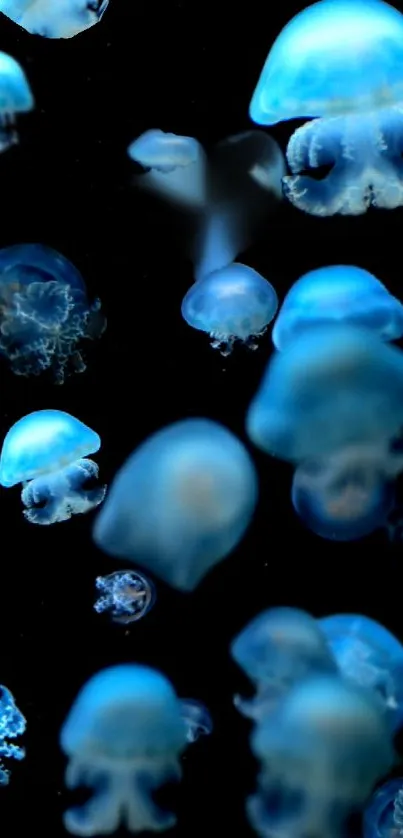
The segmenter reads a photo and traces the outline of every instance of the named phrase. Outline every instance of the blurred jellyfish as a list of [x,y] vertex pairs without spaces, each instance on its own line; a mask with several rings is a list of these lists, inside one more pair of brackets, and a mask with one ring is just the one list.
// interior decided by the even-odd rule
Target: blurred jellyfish
[[336,838],[345,836],[345,819],[363,805],[375,784],[392,766],[394,756],[391,736],[379,707],[368,693],[336,676],[309,678],[295,685],[272,714],[267,715],[252,731],[251,745],[254,754],[261,762],[257,793],[248,800],[247,811],[251,825],[260,836],[283,834],[299,838],[309,835],[318,835]]
[[183,591],[193,590],[210,568],[226,556],[237,546],[250,522],[256,505],[258,490],[257,474],[250,456],[240,441],[225,427],[206,419],[187,419],[164,428],[147,439],[127,460],[113,481],[106,503],[96,519],[93,534],[96,544],[107,553],[117,558],[128,559],[144,567],[170,585]]
[[[272,125],[284,120],[317,117],[300,128],[291,136],[286,155],[293,176],[283,178],[286,195],[298,208],[315,215],[326,216],[336,214],[357,215],[365,212],[371,204],[377,207],[392,209],[403,204],[403,163],[401,156],[403,149],[403,17],[396,9],[380,0],[321,0],[298,13],[281,32],[269,53],[250,105],[250,116],[257,124]],[[330,174],[319,180],[309,176],[309,170],[331,166]]]
[[272,331],[273,344],[281,351],[289,347],[295,338],[314,327],[338,324],[349,324],[370,329],[386,341],[399,339],[403,334],[403,304],[390,294],[382,283],[366,270],[354,266],[336,265],[310,271],[295,282],[285,297]]
[[133,570],[118,570],[104,577],[97,577],[96,582],[96,587],[102,594],[94,604],[94,608],[97,613],[109,612],[113,621],[124,625],[128,625],[144,617],[152,607],[155,601],[155,586],[147,577]]
[[13,145],[17,144],[19,139],[15,124],[16,115],[31,111],[34,107],[34,99],[28,81],[22,68],[16,60],[4,52],[0,52],[0,153],[5,151]]
[[369,690],[379,703],[391,727],[395,732],[403,723],[403,647],[396,637],[381,624],[365,616],[354,614],[337,614],[318,619],[318,624],[326,639],[342,675],[364,688]]
[[21,712],[17,707],[12,694],[4,685],[0,685],[0,786],[8,785],[10,776],[10,771],[3,766],[3,759],[15,759],[21,762],[25,757],[25,749],[15,744],[10,744],[7,740],[17,738],[25,732],[26,728],[26,720]]
[[86,456],[99,450],[101,443],[98,435],[79,420],[67,413],[57,410],[39,410],[23,417],[10,428],[4,440],[0,458],[0,485],[8,488],[23,483],[21,498],[26,508],[23,513],[28,522],[45,525],[68,520],[72,515],[85,513],[99,505],[105,497],[106,487],[86,488],[86,482],[98,479],[98,465]]
[[170,682],[160,673],[144,666],[129,664],[111,667],[98,672],[82,687],[60,731],[61,748],[69,759],[65,778],[67,787],[73,789],[83,785],[94,788],[94,795],[85,805],[67,810],[64,817],[65,828],[74,835],[85,836],[113,833],[122,823],[130,832],[159,831],[172,827],[177,822],[174,815],[159,808],[153,799],[153,794],[161,785],[181,779],[180,755],[186,746],[186,730],[181,713],[181,705]]
[[100,21],[109,4],[109,0],[56,0],[5,0],[0,0],[0,10],[13,21],[25,29],[30,33],[48,38],[70,38],[90,28]]
[[388,781],[375,791],[364,811],[363,820],[363,838],[396,838],[403,834],[403,777],[398,777]]
[[255,686],[256,694],[250,700],[235,695],[235,705],[242,714],[257,721],[262,720],[270,714],[294,684],[311,674],[330,673],[336,672],[336,664],[316,620],[307,613],[298,609],[283,607],[268,609],[261,613],[248,624],[233,641],[231,645],[231,656]]
[[278,302],[276,293],[272,285],[258,273],[248,266],[238,263],[233,264],[213,273],[191,286],[182,303],[182,314],[187,323],[194,328],[208,333],[212,340],[212,346],[219,349],[223,355],[229,355],[236,340],[244,342],[251,348],[256,348],[256,338],[262,335],[273,318],[277,309]]
[[82,276],[72,263],[54,249],[38,244],[22,244],[0,250],[0,354],[9,360],[12,371],[19,375],[39,375],[45,371],[51,372],[57,384],[63,384],[66,375],[72,372],[83,372],[86,368],[80,349],[80,341],[98,338],[106,328],[106,321],[100,310],[100,301],[89,304],[85,285]]
[[186,734],[188,743],[192,744],[198,740],[200,736],[211,735],[213,728],[213,722],[210,713],[203,703],[195,699],[181,699],[181,705],[182,717],[186,727]]

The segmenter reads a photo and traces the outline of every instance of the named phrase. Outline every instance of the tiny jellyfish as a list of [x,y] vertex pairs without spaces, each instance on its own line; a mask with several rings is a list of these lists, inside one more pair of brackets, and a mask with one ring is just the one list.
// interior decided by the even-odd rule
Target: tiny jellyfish
[[363,817],[363,838],[397,838],[403,834],[403,777],[396,777],[386,782],[375,791],[364,810]]
[[[250,116],[256,124],[272,125],[284,120],[310,118],[310,122],[297,129],[288,142],[287,156],[292,175],[284,178],[285,194],[297,208],[314,215],[327,216],[335,214],[356,215],[364,213],[370,205],[386,209],[393,209],[403,204],[403,111],[403,17],[399,11],[381,0],[321,0],[298,13],[281,32],[268,55],[250,105]],[[319,179],[309,175],[322,167],[330,168],[330,173]]]
[[175,814],[159,808],[152,796],[162,785],[180,780],[181,776],[180,756],[187,746],[186,729],[181,712],[181,703],[167,678],[153,669],[138,664],[125,664],[111,667],[98,672],[82,687],[61,729],[60,745],[69,760],[64,781],[69,789],[86,786],[94,789],[94,794],[85,805],[67,810],[64,816],[64,827],[72,834],[83,836],[114,833],[122,823],[129,832],[160,831],[171,828],[176,822]]
[[317,326],[324,327],[328,325],[349,324],[369,329],[386,341],[393,341],[403,336],[403,305],[398,299],[391,295],[380,281],[366,270],[354,266],[334,265],[313,270],[300,277],[292,286],[284,300],[274,325],[272,333],[273,344],[280,352],[289,347],[298,335]]
[[14,759],[20,761],[25,758],[25,749],[15,744],[11,744],[8,740],[17,738],[25,732],[26,728],[26,719],[16,705],[12,694],[4,685],[0,685],[0,786],[8,785],[10,776],[10,771],[3,766],[3,759]]
[[387,720],[394,732],[401,727],[403,720],[403,647],[396,637],[382,625],[373,619],[357,614],[337,614],[318,619],[318,624],[326,639],[342,675],[369,691],[378,700]]
[[278,607],[264,611],[257,616],[236,636],[231,645],[231,656],[255,686],[256,694],[251,700],[235,695],[235,705],[242,714],[257,721],[261,720],[271,713],[294,684],[311,674],[332,673],[337,671],[334,659],[316,620],[310,615],[302,610],[284,607]]
[[115,477],[103,508],[96,519],[93,532],[95,543],[107,553],[117,558],[133,561],[171,586],[183,591],[192,591],[210,569],[234,549],[243,536],[253,516],[258,494],[258,481],[253,461],[243,444],[225,427],[206,419],[187,419],[166,427],[151,436],[133,452]]
[[93,304],[88,303],[87,293],[83,278],[75,266],[57,251],[40,244],[21,244],[0,250],[0,352],[8,361],[13,372],[21,376],[39,375],[46,371],[51,374],[57,384],[62,384],[67,374],[74,372],[82,373],[86,367],[81,351],[81,341],[94,339],[100,336],[106,327],[106,321],[101,312],[101,304],[97,298]]
[[206,736],[211,734],[213,729],[213,722],[210,713],[204,704],[200,700],[186,698],[181,700],[181,706],[182,716],[186,729],[187,743],[192,744],[198,740],[200,736]]
[[16,114],[30,112],[34,107],[34,99],[28,81],[22,68],[16,60],[4,52],[0,52],[0,153],[5,151],[17,143],[19,139],[15,124]]
[[256,338],[262,335],[273,318],[277,309],[277,295],[272,285],[251,267],[238,263],[234,263],[227,267],[217,271],[193,284],[182,301],[182,316],[191,327],[209,333],[214,348],[219,348],[223,355],[229,355],[236,340],[247,344],[251,348],[256,348]]
[[0,11],[31,34],[37,35],[52,39],[71,38],[90,28],[100,21],[109,4],[109,0],[56,0],[15,0],[0,0]]
[[113,621],[126,626],[144,617],[152,607],[155,601],[155,586],[147,577],[134,570],[118,570],[104,577],[97,577],[96,582],[96,588],[102,594],[93,606],[97,613],[109,612]]
[[9,488],[21,483],[23,487],[21,498],[25,508],[23,514],[30,523],[47,525],[68,520],[72,515],[85,513],[99,505],[103,501],[106,491],[106,486],[87,487],[86,483],[97,480],[99,470],[97,464],[87,456],[99,450],[101,443],[98,434],[74,417],[63,411],[46,409],[33,412],[21,418],[9,430],[4,440],[0,458],[0,485]]

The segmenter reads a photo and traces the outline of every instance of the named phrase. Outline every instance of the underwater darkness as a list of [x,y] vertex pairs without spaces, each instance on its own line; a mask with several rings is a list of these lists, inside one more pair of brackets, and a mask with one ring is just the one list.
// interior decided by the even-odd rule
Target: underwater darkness
[[[125,627],[94,611],[96,577],[130,565],[102,554],[90,538],[94,511],[50,527],[31,526],[22,516],[19,488],[0,490],[1,536],[0,682],[8,686],[27,721],[25,761],[11,765],[10,786],[0,790],[1,835],[66,835],[61,815],[74,798],[64,788],[65,759],[58,746],[59,729],[81,685],[99,669],[120,662],[143,662],[159,669],[171,680],[179,696],[197,698],[208,706],[214,721],[213,735],[201,738],[183,757],[183,780],[174,795],[179,818],[171,836],[254,835],[244,815],[244,801],[255,785],[256,764],[247,746],[250,723],[233,708],[232,694],[253,689],[228,655],[229,642],[258,611],[273,605],[299,606],[317,616],[342,612],[361,613],[380,621],[403,642],[402,578],[403,542],[391,544],[383,531],[357,542],[331,543],[307,531],[294,513],[290,497],[292,467],[263,455],[245,440],[244,416],[272,349],[270,327],[254,353],[240,348],[227,358],[210,348],[207,336],[189,328],[180,315],[181,300],[194,279],[191,265],[178,248],[167,223],[154,212],[151,201],[131,184],[134,167],[126,147],[146,129],[155,128],[195,137],[208,149],[219,140],[252,127],[247,108],[269,47],[286,22],[303,7],[303,3],[266,4],[253,0],[237,8],[227,0],[208,5],[196,0],[112,0],[101,24],[70,40],[50,40],[30,35],[0,15],[0,48],[22,63],[32,87],[37,109],[19,119],[20,144],[0,156],[0,247],[34,241],[56,248],[80,269],[91,297],[99,296],[108,320],[106,334],[89,346],[87,372],[69,377],[61,387],[43,379],[14,376],[4,361],[0,365],[0,439],[22,415],[45,407],[67,411],[98,431],[103,444],[95,458],[100,467],[100,480],[109,484],[123,461],[142,440],[165,424],[188,417],[206,417],[223,423],[247,444],[260,474],[260,498],[253,524],[230,558],[216,565],[192,594],[182,594],[157,581],[157,600],[145,618]],[[265,235],[238,258],[270,280],[281,299],[299,275],[326,264],[353,264],[371,271],[398,299],[403,299],[403,208],[393,211],[371,210],[359,217],[314,218],[284,203],[270,218]],[[269,130],[284,150],[296,123],[284,123]]]

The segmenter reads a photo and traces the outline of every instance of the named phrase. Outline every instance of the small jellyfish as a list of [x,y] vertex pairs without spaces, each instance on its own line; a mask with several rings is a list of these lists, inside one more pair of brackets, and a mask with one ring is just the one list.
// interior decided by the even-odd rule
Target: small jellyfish
[[393,341],[403,336],[403,304],[389,293],[383,284],[366,270],[353,266],[335,265],[311,271],[299,278],[292,286],[285,298],[273,327],[272,335],[273,343],[280,352],[289,347],[297,336],[317,326],[324,327],[328,325],[349,324],[369,329],[386,341]]
[[18,142],[18,134],[15,127],[16,114],[30,112],[34,107],[34,99],[28,81],[22,68],[16,60],[4,52],[0,52],[0,153],[5,151]]
[[182,314],[187,323],[194,328],[208,333],[212,340],[212,346],[219,349],[223,355],[229,355],[236,340],[242,341],[252,348],[256,347],[255,339],[263,334],[277,311],[277,295],[272,285],[251,267],[238,263],[233,264],[213,273],[197,282],[189,290],[182,301]]
[[[300,209],[313,215],[326,216],[336,214],[357,215],[365,212],[369,206],[392,209],[403,204],[403,17],[399,11],[381,0],[321,0],[298,13],[281,32],[269,53],[250,104],[250,116],[257,124],[272,125],[284,120],[318,117],[297,129],[288,143],[287,156],[292,175],[284,178],[285,193],[291,202]],[[330,173],[319,179],[310,176],[310,170],[330,166]]]
[[97,613],[109,612],[113,621],[126,626],[144,617],[152,607],[155,601],[155,586],[147,577],[133,570],[118,570],[104,577],[97,577],[96,582],[96,588],[102,594],[94,604],[94,608]]
[[23,515],[31,523],[47,525],[68,520],[72,515],[85,513],[99,505],[105,497],[106,486],[91,488],[86,487],[87,481],[94,481],[98,476],[98,465],[86,456],[98,451],[101,443],[98,435],[79,420],[65,412],[57,410],[39,410],[23,417],[10,428],[4,440],[0,458],[0,485],[8,488],[23,483],[21,498],[25,508]]
[[210,713],[204,704],[200,701],[195,699],[181,699],[181,705],[182,717],[186,727],[187,742],[192,745],[202,736],[211,735],[213,728],[213,722]]
[[363,838],[397,838],[403,834],[403,777],[398,777],[389,780],[377,789],[370,799],[363,813]]
[[20,375],[39,375],[46,371],[51,374],[57,384],[62,384],[67,374],[74,372],[83,372],[86,368],[80,346],[81,341],[94,339],[100,336],[106,327],[106,321],[101,312],[99,299],[90,305],[82,276],[72,263],[54,249],[38,244],[21,244],[0,250],[0,354],[7,358],[14,373]]
[[177,820],[173,814],[159,808],[153,798],[153,793],[163,785],[181,778],[180,756],[187,744],[186,729],[181,712],[181,703],[169,681],[160,673],[147,667],[133,664],[109,667],[95,674],[81,689],[60,731],[61,748],[69,759],[65,777],[66,784],[69,789],[85,786],[94,788],[94,794],[84,806],[68,809],[64,816],[64,827],[72,834],[83,836],[113,833],[122,823],[129,832],[160,831],[171,828]]
[[109,4],[109,0],[56,0],[5,0],[0,0],[0,11],[27,31],[32,34],[54,39],[63,38],[71,38],[93,26],[100,21]]
[[21,712],[17,707],[12,694],[4,685],[0,685],[0,786],[8,785],[10,776],[10,771],[3,766],[3,759],[15,759],[21,762],[25,757],[25,749],[15,744],[10,744],[7,740],[17,738],[25,732],[26,728],[26,720]]
[[243,444],[225,427],[206,419],[187,419],[164,428],[150,437],[130,456],[114,479],[105,504],[95,522],[93,534],[96,545],[114,557],[133,561],[182,592],[193,590],[210,568],[230,553],[242,538],[253,516],[258,494],[257,476],[253,462]]

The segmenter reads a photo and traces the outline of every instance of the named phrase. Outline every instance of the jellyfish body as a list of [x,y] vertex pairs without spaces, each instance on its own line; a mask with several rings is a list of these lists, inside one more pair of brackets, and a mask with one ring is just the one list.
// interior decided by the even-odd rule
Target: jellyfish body
[[0,153],[6,150],[18,142],[18,134],[15,128],[15,118],[18,114],[31,111],[34,106],[34,99],[28,81],[22,68],[16,60],[4,52],[0,52]]
[[139,832],[146,830],[159,831],[172,827],[176,820],[174,815],[159,808],[151,796],[161,785],[181,777],[179,758],[186,745],[186,730],[181,713],[181,705],[170,682],[160,673],[144,666],[129,664],[111,667],[96,674],[81,689],[60,731],[61,748],[69,759],[66,774],[66,786],[71,789],[84,785],[94,787],[94,795],[84,806],[70,809],[65,813],[64,822],[66,829],[73,834],[83,836],[113,833],[122,822],[130,832]]
[[[292,175],[284,178],[285,194],[299,208],[314,215],[361,214],[371,205],[391,209],[403,204],[403,164],[401,158],[403,147],[403,74],[401,69],[403,60],[403,16],[393,7],[379,0],[320,0],[296,15],[278,36],[268,56],[250,104],[250,117],[259,124],[269,125],[288,119],[317,117],[297,130],[289,140],[287,156]],[[319,180],[304,173],[322,166],[331,166],[330,174]]]
[[109,612],[113,621],[123,625],[128,625],[144,617],[152,607],[156,597],[154,584],[145,576],[133,570],[118,570],[104,577],[97,577],[96,582],[96,588],[102,594],[93,606],[97,613]]
[[328,325],[349,324],[369,329],[377,334],[384,340],[395,340],[403,336],[403,304],[390,294],[382,283],[366,270],[354,266],[336,265],[310,271],[295,282],[286,296],[274,325],[272,335],[274,345],[281,351],[290,346],[295,337],[317,326],[324,327]]
[[40,410],[25,416],[16,422],[8,432],[4,440],[0,460],[0,484],[7,488],[23,483],[21,499],[26,508],[23,514],[28,522],[46,525],[67,520],[74,514],[85,513],[101,503],[105,495],[106,487],[86,488],[86,481],[98,477],[98,465],[85,456],[99,450],[101,442],[98,434],[70,414],[56,410]]
[[3,759],[14,759],[20,761],[25,758],[25,749],[13,743],[12,744],[7,740],[17,738],[25,732],[26,726],[26,721],[23,715],[16,705],[14,698],[10,691],[4,686],[0,684],[0,786],[8,785],[10,776],[10,771],[3,766]]
[[258,494],[257,476],[252,460],[240,441],[221,425],[207,419],[188,419],[164,428],[149,438],[130,456],[113,481],[106,503],[95,521],[93,536],[98,546],[111,555],[136,562],[172,586],[184,591],[192,591],[211,567],[231,552],[241,539],[252,518]]
[[186,729],[187,743],[192,744],[198,740],[200,736],[211,735],[213,728],[213,723],[211,715],[206,706],[198,699],[181,699],[182,716]]
[[363,838],[396,838],[403,833],[403,777],[397,777],[386,782],[375,791],[365,809],[363,816]]
[[0,11],[16,23],[32,34],[54,39],[63,38],[71,38],[93,26],[100,21],[109,4],[109,0],[57,0],[57,4],[52,0],[0,0]]

